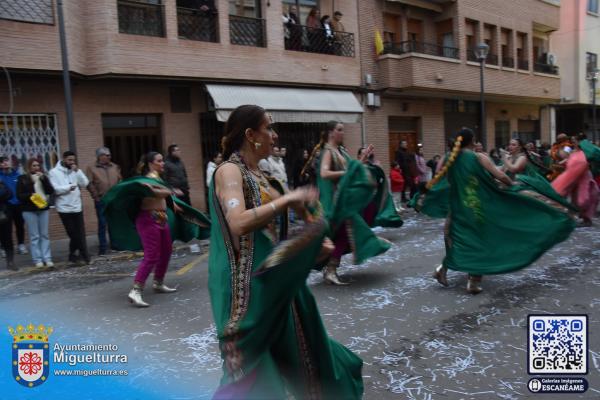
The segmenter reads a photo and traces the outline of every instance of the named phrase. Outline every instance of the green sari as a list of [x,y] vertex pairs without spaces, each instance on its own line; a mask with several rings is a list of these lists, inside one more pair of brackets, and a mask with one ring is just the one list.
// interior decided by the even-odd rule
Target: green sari
[[[168,188],[164,181],[148,177],[137,176],[125,180],[111,188],[102,200],[105,206],[105,212],[112,244],[116,249],[135,251],[142,249],[142,244],[136,229],[135,222],[143,197],[153,197],[153,193],[145,184]],[[167,210],[168,222],[172,239],[186,242],[195,238],[204,240],[209,234],[210,221],[205,214],[173,196],[167,199]],[[177,214],[173,210],[174,203],[183,211]]]
[[[577,211],[569,201],[558,194],[552,187],[546,178],[539,174],[537,166],[536,168],[528,159],[524,172],[517,174],[506,172],[507,176],[516,181],[516,184],[506,189],[515,192],[528,192],[530,196],[534,193],[547,198],[573,211]],[[443,177],[440,181],[425,193],[419,193],[414,196],[410,203],[415,210],[433,218],[446,218],[450,210],[449,206],[450,186],[447,177]]]
[[[235,249],[223,211],[216,196],[213,178],[209,192],[210,215],[212,219],[209,264],[209,292],[223,360],[223,377],[214,399],[286,399],[291,394],[297,399],[360,399],[363,393],[362,360],[340,344],[329,338],[322,322],[316,302],[306,283],[310,271],[315,264],[328,228],[328,221],[321,215],[315,215],[313,222],[307,222],[303,230],[292,239],[277,243],[277,238],[268,228],[241,236],[239,242],[239,251]],[[250,209],[261,205],[260,189],[239,157],[234,154],[229,160],[238,166],[242,174],[245,208]],[[283,190],[273,182],[275,189]]]
[[[370,258],[386,252],[391,246],[389,242],[375,235],[363,217],[362,212],[374,198],[377,192],[376,185],[368,169],[360,162],[351,158],[342,147],[338,149],[342,155],[341,159],[328,143],[322,150],[317,170],[317,184],[320,194],[320,201],[323,207],[326,217],[330,223],[330,229],[328,233],[336,245],[336,249],[332,255],[333,258],[340,258],[342,254],[353,252],[354,264],[359,264]],[[336,184],[333,180],[321,178],[320,167],[325,151],[330,151],[332,158],[331,171],[346,171]]]
[[373,221],[368,224],[372,227],[378,226],[385,227],[400,227],[403,225],[403,221],[396,210],[390,191],[386,174],[385,173],[382,168],[375,164],[369,163],[367,167],[371,174],[377,185],[377,188],[375,196],[371,203],[375,214]]
[[589,164],[590,164],[590,168],[594,177],[600,176],[600,148],[588,140],[586,139],[579,142],[579,146],[584,153]]
[[448,268],[476,275],[483,275],[505,273],[523,268],[532,263],[554,245],[566,239],[575,227],[575,222],[569,210],[563,205],[539,192],[527,188],[517,191],[500,187],[494,180],[491,174],[482,167],[475,153],[468,150],[463,150],[448,171],[450,214],[449,212],[446,240],[446,256],[443,263]]

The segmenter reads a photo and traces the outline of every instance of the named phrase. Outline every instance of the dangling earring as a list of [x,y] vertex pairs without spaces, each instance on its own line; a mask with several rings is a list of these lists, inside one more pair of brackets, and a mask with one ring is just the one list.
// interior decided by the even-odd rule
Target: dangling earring
[[253,142],[256,150],[258,150],[262,145],[261,143],[257,142]]

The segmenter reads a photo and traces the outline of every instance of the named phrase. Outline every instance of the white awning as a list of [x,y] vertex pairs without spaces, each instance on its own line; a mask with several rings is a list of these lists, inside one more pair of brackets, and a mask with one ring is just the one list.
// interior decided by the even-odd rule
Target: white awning
[[253,104],[261,106],[273,115],[274,123],[318,123],[336,120],[345,123],[356,123],[364,110],[352,92],[348,91],[314,89],[227,85],[215,84],[206,84],[207,89],[213,100],[218,120],[226,121],[232,111],[240,105]]

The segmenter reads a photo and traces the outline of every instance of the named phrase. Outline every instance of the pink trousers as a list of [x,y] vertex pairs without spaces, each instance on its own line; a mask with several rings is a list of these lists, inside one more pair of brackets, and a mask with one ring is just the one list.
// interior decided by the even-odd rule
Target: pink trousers
[[138,215],[136,219],[136,228],[141,240],[144,252],[144,256],[138,268],[134,281],[139,284],[144,285],[150,273],[154,270],[154,279],[157,281],[163,281],[165,274],[166,274],[172,251],[172,242],[168,223],[163,223],[158,219],[154,217],[152,211],[142,210]]

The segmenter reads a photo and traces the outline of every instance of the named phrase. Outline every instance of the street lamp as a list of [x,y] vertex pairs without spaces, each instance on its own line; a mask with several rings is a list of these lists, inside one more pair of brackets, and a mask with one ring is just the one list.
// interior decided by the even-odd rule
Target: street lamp
[[481,141],[483,148],[487,150],[487,144],[486,121],[485,114],[484,81],[484,69],[485,61],[487,57],[489,50],[489,46],[485,43],[481,43],[477,45],[474,51],[476,57],[480,62],[480,116],[481,120],[480,123]]
[[591,72],[589,79],[591,80],[592,86],[592,136],[593,136],[592,140],[598,140],[597,136],[596,113],[596,84],[598,80],[600,74],[600,70],[598,68],[594,68]]

